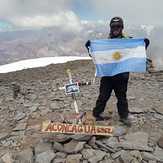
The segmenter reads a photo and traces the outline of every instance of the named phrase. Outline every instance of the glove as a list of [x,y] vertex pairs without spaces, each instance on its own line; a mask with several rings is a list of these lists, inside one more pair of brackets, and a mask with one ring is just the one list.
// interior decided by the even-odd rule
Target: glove
[[85,44],[85,46],[87,49],[88,51],[91,43],[89,39]]
[[153,63],[151,59],[147,58],[146,61],[146,69],[148,72],[152,72],[150,71],[154,69],[154,67]]
[[89,52],[89,48],[91,44],[90,40],[89,40],[85,43],[85,47],[86,47],[90,57],[91,57],[91,54]]
[[145,49],[147,49],[147,47],[148,47],[150,43],[149,39],[145,38],[144,40],[145,44]]

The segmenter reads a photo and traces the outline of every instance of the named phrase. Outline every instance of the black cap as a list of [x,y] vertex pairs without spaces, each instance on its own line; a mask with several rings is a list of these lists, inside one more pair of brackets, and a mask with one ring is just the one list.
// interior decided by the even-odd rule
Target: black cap
[[113,25],[118,25],[122,26],[122,29],[124,27],[123,20],[121,17],[113,17],[110,22],[110,27],[115,26]]

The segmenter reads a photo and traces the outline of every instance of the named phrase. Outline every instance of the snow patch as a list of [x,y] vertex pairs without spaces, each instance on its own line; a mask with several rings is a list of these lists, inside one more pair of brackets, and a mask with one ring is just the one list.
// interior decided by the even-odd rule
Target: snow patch
[[65,56],[61,57],[45,57],[41,58],[33,59],[24,60],[8,64],[4,65],[1,65],[0,68],[0,73],[4,73],[16,71],[30,68],[43,67],[48,65],[51,64],[64,63],[69,61],[80,60],[88,60],[92,58],[88,57],[84,57],[70,56],[69,56]]

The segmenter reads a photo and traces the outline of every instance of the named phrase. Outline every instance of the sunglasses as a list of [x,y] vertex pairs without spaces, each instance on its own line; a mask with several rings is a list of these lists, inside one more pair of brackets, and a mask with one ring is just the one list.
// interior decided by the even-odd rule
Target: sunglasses
[[119,28],[123,28],[123,26],[121,25],[111,25],[112,30],[113,29],[117,28],[115,29]]

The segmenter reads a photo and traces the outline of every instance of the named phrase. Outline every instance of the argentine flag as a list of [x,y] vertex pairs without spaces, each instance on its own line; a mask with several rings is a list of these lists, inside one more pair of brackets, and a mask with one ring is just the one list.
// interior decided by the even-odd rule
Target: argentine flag
[[120,73],[127,72],[145,72],[146,70],[146,53],[144,39],[108,39],[106,40],[92,40],[90,46],[90,53],[92,57],[93,61],[96,66],[96,76],[100,77],[107,76],[113,76]]

